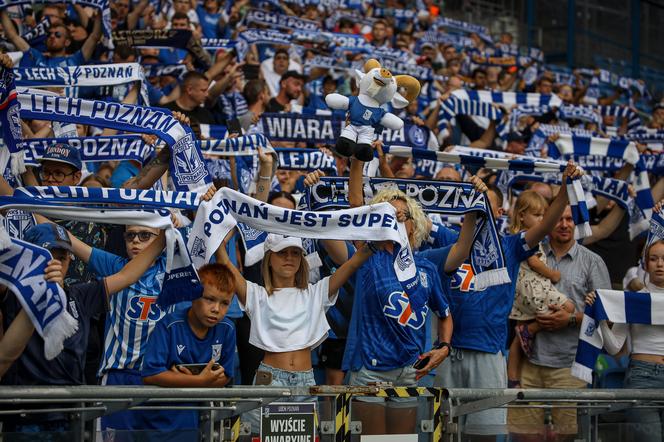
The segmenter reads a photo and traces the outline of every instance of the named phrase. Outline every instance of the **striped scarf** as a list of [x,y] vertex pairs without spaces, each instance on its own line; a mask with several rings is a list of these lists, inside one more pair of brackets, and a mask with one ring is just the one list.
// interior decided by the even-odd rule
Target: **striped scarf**
[[444,130],[447,124],[452,122],[456,115],[464,115],[479,116],[487,118],[491,120],[500,120],[503,114],[501,110],[496,107],[491,103],[482,102],[473,100],[464,100],[451,95],[450,97],[441,104],[438,123],[438,129]]
[[631,324],[664,325],[664,293],[653,293],[607,290],[595,290],[596,298],[593,305],[586,305],[580,330],[577,351],[571,370],[571,374],[587,382],[592,382],[592,374],[597,358],[605,344],[605,337],[600,326],[600,321],[609,321],[615,324]]

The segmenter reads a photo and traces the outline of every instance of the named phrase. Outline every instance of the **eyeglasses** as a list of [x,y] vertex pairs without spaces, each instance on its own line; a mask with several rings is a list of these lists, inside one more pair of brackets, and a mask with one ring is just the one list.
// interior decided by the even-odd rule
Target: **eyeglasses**
[[63,182],[66,177],[74,175],[77,172],[75,171],[71,173],[66,173],[59,170],[49,171],[51,170],[47,170],[41,169],[39,175],[42,180],[48,179],[50,176],[54,181],[59,182]]
[[60,38],[64,35],[61,32],[57,31],[53,32],[49,32],[48,35],[49,37],[54,36],[57,38]]
[[145,242],[149,241],[152,236],[158,236],[155,233],[147,231],[140,231],[136,232],[126,232],[124,233],[124,237],[125,241],[129,242],[133,242],[133,241],[137,236],[140,242]]

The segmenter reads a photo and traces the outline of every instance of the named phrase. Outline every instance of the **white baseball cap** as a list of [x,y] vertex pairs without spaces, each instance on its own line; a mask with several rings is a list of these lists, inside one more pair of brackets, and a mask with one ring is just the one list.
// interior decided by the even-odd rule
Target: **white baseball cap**
[[267,237],[264,243],[264,247],[265,251],[279,252],[289,247],[296,247],[300,249],[304,252],[304,248],[302,243],[302,239],[298,237],[288,236],[270,233]]

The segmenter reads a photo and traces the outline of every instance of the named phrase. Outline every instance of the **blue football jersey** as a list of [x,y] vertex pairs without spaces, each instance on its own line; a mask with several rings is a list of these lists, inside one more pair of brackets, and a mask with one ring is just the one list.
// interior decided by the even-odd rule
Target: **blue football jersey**
[[[143,353],[149,336],[157,323],[166,314],[155,304],[160,293],[165,271],[166,258],[163,254],[157,260],[136,283],[121,291],[111,295],[109,300],[110,308],[106,321],[105,332],[104,353],[100,369],[100,375],[110,369],[139,369]],[[120,271],[129,260],[93,247],[92,253],[88,264],[89,268],[101,277],[110,276]]]
[[[538,247],[529,250],[524,238],[524,233],[502,237],[501,241],[506,261],[506,265],[511,282],[495,286],[489,287],[482,291],[475,291],[474,275],[472,268],[468,262],[464,263],[448,281],[446,289],[454,322],[454,331],[451,345],[454,347],[493,353],[503,350],[506,344],[507,334],[508,317],[512,307],[520,263],[535,253]],[[437,265],[441,272],[447,255],[440,252],[440,248],[421,252],[416,255],[426,258]]]
[[369,107],[361,104],[357,96],[351,96],[349,99],[349,115],[351,124],[358,126],[367,126],[369,125],[374,126],[379,124],[386,111],[379,107]]
[[[391,254],[382,251],[373,255],[359,270],[356,277],[356,290],[347,343],[342,366],[344,370],[358,370],[363,367],[377,371],[386,371],[412,364],[425,350],[427,329],[425,325],[427,316],[432,309],[439,317],[446,317],[450,312],[443,292],[441,279],[435,266],[430,262],[416,255],[415,261],[420,280],[422,300],[406,294],[393,269],[393,258]],[[449,252],[450,247],[443,249]]]

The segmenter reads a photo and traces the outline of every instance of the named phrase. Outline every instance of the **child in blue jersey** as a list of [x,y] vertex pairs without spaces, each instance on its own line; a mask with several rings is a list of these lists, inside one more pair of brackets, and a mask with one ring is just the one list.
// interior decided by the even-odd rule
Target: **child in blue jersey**
[[[415,256],[419,285],[405,290],[392,267],[394,247],[392,242],[381,242],[376,253],[358,270],[354,304],[342,369],[351,371],[350,385],[366,385],[371,382],[391,382],[396,386],[417,386],[417,380],[439,365],[447,357],[452,333],[452,318],[442,289],[441,274],[431,262]],[[387,408],[382,398],[365,398],[354,403],[354,410],[363,423],[363,434],[407,433],[414,430],[417,403],[412,401],[390,401]],[[398,220],[405,223],[411,247],[416,249],[428,235],[428,222],[421,207],[413,200],[397,189],[385,189],[376,195],[371,203],[388,202],[395,207]],[[445,249],[445,270],[451,271],[457,268],[470,254],[476,214],[466,215],[457,243]],[[349,186],[349,201],[352,207],[362,206],[362,162],[352,159]],[[426,319],[430,309],[439,317],[438,330],[440,344],[428,352],[424,347],[426,340]],[[478,177],[471,177],[472,181],[478,191],[483,192],[487,188]],[[413,364],[423,358],[430,359],[421,369],[414,369]]]
[[[177,311],[168,315],[158,323],[148,342],[141,372],[144,383],[166,387],[223,387],[229,383],[233,377],[235,346],[235,330],[232,322],[225,317],[232,300],[235,289],[232,275],[227,268],[219,264],[208,264],[197,270],[203,287],[203,293],[201,298],[194,300],[190,308]],[[193,410],[182,411],[158,412],[143,414],[145,429],[158,430],[182,437],[186,434],[196,437],[199,426],[198,412]],[[206,364],[201,373],[194,374],[180,364]]]

